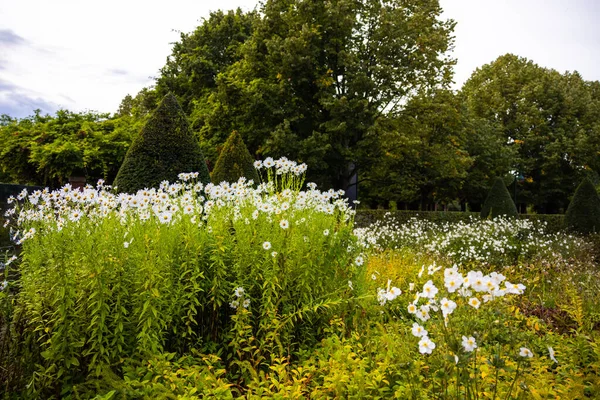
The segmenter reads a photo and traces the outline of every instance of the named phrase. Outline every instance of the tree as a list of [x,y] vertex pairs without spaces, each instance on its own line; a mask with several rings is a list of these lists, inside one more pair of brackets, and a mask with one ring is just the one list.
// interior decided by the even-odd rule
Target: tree
[[366,168],[376,160],[377,132],[375,127],[380,119],[401,108],[407,98],[422,89],[448,85],[453,61],[445,56],[452,46],[454,22],[440,20],[441,10],[437,0],[339,0],[335,1],[309,0],[267,0],[261,9],[262,18],[257,22],[252,34],[239,48],[243,57],[217,76],[215,89],[209,96],[197,101],[192,116],[204,141],[211,147],[224,142],[224,132],[240,131],[252,153],[277,156],[285,155],[309,164],[309,178],[319,183],[345,189],[349,186],[351,178],[358,170]]
[[198,141],[191,131],[186,117],[173,94],[167,94],[162,100],[130,147],[114,182],[119,191],[132,193],[145,188],[158,187],[164,179],[174,183],[181,172],[199,172],[199,181],[206,183],[211,181]]
[[65,110],[58,110],[55,116],[43,115],[38,111],[32,116],[18,120],[5,118],[0,125],[0,170],[4,176],[3,180],[14,183],[41,185],[54,187],[65,184],[70,176],[84,176],[90,182],[101,178],[111,182],[114,178],[133,138],[137,132],[138,125],[128,122],[129,117],[109,118],[108,114],[84,113],[76,113]]
[[523,175],[525,179],[517,183],[520,203],[533,204],[537,212],[558,213],[566,209],[569,197],[575,188],[575,183],[591,171],[598,173],[600,159],[594,149],[600,145],[600,126],[597,121],[600,116],[600,99],[597,82],[585,82],[577,72],[561,74],[554,70],[543,68],[526,59],[511,54],[507,54],[476,70],[462,88],[461,94],[474,129],[467,146],[468,153],[476,159],[466,183],[465,188],[469,203],[477,203],[480,184],[490,182],[493,176]]
[[480,213],[481,218],[488,218],[491,214],[491,218],[495,218],[501,216],[512,217],[516,217],[518,214],[515,204],[510,195],[502,178],[496,178],[494,184],[490,190]]
[[179,41],[175,43],[165,65],[160,71],[161,73],[157,80],[156,89],[159,96],[172,93],[177,97],[186,113],[191,113],[195,101],[199,100],[210,94],[216,86],[216,77],[241,58],[240,47],[253,32],[258,16],[256,12],[243,13],[240,8],[236,10],[211,12],[208,19],[203,19],[202,24],[189,34],[181,33]]
[[259,178],[257,172],[253,164],[253,159],[244,143],[243,139],[237,131],[233,131],[225,143],[222,149],[211,175],[212,181],[218,183],[223,181],[230,182],[237,182],[240,177],[244,177],[249,180],[252,180],[258,184]]
[[600,198],[596,189],[589,179],[585,178],[577,188],[569,205],[565,217],[566,225],[568,229],[584,234],[595,233],[600,232]]
[[385,124],[378,125],[381,152],[376,162],[363,173],[364,184],[361,199],[369,199],[385,205],[389,200],[415,205],[424,211],[428,206],[439,203],[447,204],[458,198],[468,169],[473,162],[465,150],[466,136],[467,132],[460,99],[448,90],[437,90],[430,93],[423,93],[411,99],[402,110]]

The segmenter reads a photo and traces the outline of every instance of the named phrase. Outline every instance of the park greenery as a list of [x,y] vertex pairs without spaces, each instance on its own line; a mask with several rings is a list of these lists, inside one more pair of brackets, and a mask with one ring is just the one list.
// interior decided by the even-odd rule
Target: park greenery
[[[247,398],[511,399],[600,398],[600,240],[600,198],[596,189],[600,167],[600,82],[587,82],[575,72],[561,74],[509,53],[476,70],[460,91],[450,91],[454,21],[442,20],[438,0],[266,0],[254,11],[215,11],[192,33],[183,33],[153,85],[125,98],[114,115],[60,110],[53,117],[36,111],[29,118],[0,117],[0,181],[34,185],[6,198],[1,232],[12,244],[0,249],[0,399],[146,399]],[[393,212],[359,227],[357,205],[367,208],[384,207],[420,210],[469,208],[472,213],[432,213],[399,220]],[[345,193],[358,180],[360,201],[352,202]],[[88,184],[79,188],[66,182],[75,177],[86,177]],[[523,211],[561,215],[524,216]],[[17,186],[1,185],[2,195]]]

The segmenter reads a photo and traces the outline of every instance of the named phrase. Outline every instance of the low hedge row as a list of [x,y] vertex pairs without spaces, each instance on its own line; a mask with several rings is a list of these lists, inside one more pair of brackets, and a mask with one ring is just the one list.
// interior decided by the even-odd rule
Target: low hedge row
[[[410,211],[400,210],[396,211],[382,210],[357,210],[355,221],[356,226],[360,227],[364,227],[383,219],[388,213],[393,218],[400,223],[404,223],[413,218],[417,218],[430,221],[437,223],[450,222],[467,222],[472,218],[479,219],[479,212],[455,212],[433,211]],[[534,224],[546,222],[547,226],[547,233],[554,233],[564,229],[564,215],[560,214],[520,214],[519,218],[531,220]]]

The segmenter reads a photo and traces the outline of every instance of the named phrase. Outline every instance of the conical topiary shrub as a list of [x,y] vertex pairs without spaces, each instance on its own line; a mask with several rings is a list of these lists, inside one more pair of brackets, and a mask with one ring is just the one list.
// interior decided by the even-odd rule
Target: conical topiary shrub
[[254,160],[249,152],[240,135],[237,131],[233,131],[226,141],[219,156],[211,175],[213,182],[218,183],[223,181],[230,182],[236,182],[241,176],[258,183],[258,174],[253,164]]
[[585,234],[596,232],[600,232],[600,198],[596,189],[589,179],[585,178],[577,188],[566,212],[565,219],[567,228],[573,231]]
[[135,139],[127,153],[114,182],[120,192],[132,193],[145,188],[158,187],[163,180],[174,182],[178,179],[178,174],[185,172],[199,172],[199,181],[206,183],[210,182],[210,176],[198,141],[191,131],[186,117],[174,95],[167,94],[155,110],[140,133]]
[[499,216],[516,217],[518,214],[516,207],[506,187],[502,178],[496,178],[496,179],[485,201],[481,211],[481,218],[487,218],[491,215],[492,219]]

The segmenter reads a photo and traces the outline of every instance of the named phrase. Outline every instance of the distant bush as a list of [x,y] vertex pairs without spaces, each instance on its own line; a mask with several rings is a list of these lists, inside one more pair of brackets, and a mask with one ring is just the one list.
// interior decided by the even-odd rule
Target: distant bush
[[240,177],[244,177],[249,180],[253,180],[254,182],[258,182],[258,175],[256,169],[253,164],[254,160],[247,148],[241,136],[237,131],[233,131],[225,143],[213,170],[212,175],[212,181],[218,183],[223,181],[228,182],[237,182]]
[[600,232],[600,198],[594,186],[589,179],[585,178],[581,183],[576,190],[572,200],[568,207],[565,218],[567,229],[584,234]]
[[483,205],[480,216],[485,219],[489,217],[494,218],[501,216],[516,217],[518,214],[516,207],[501,177],[496,179]]
[[210,183],[210,176],[198,141],[191,131],[187,119],[176,98],[171,94],[167,94],[163,99],[131,146],[118,173],[114,183],[120,192],[134,193],[139,190],[146,188],[158,188],[162,181],[176,182],[179,173],[199,172],[199,181],[203,183]]

